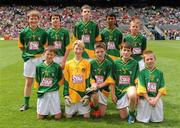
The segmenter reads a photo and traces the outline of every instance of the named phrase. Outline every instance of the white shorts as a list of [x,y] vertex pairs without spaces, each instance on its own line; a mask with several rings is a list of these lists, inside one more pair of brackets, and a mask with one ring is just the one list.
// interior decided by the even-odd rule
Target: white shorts
[[53,115],[60,113],[61,113],[60,101],[59,96],[59,91],[54,91],[52,92],[48,92],[44,94],[42,98],[38,98],[37,103],[37,114],[44,115],[50,115],[48,114]]
[[90,106],[89,105],[85,106],[80,102],[73,104],[70,106],[65,105],[65,113],[68,115],[72,115],[76,113],[76,111],[79,115],[83,115],[90,112]]
[[60,65],[61,65],[61,63],[64,57],[60,56],[55,56],[53,60],[54,62]]
[[143,59],[139,61],[138,60],[139,70],[139,71],[143,70],[145,68],[145,64]]
[[160,98],[156,105],[155,107],[154,107],[150,105],[149,104],[145,99],[140,99],[138,104],[137,107],[137,115],[136,119],[141,122],[148,123],[149,121],[154,122],[162,122],[163,120],[163,103],[161,99]]
[[36,66],[43,61],[43,58],[41,57],[37,58],[31,58],[24,63],[24,73],[23,73],[25,77],[30,77],[34,78],[35,76],[36,70]]
[[99,89],[98,94],[98,101],[99,103],[107,106],[107,101],[108,99]]
[[129,106],[129,100],[127,94],[125,94],[121,99],[117,100],[116,107],[117,109],[121,109],[125,108]]

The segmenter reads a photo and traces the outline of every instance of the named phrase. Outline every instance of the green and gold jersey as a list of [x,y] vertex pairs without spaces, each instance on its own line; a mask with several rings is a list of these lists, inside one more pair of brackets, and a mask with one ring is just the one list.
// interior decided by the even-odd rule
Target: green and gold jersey
[[146,68],[144,69],[139,73],[138,80],[138,86],[137,91],[138,95],[142,96],[140,95],[146,93],[147,93],[149,97],[156,97],[159,91],[162,95],[166,95],[166,91],[164,79],[163,74],[160,70],[156,69],[156,68],[153,70],[152,71]]
[[51,64],[47,65],[43,62],[42,63],[36,66],[36,74],[35,78],[36,82],[34,83],[38,84],[38,90],[37,94],[39,98],[40,97],[44,95],[44,93],[49,92],[55,91],[59,90],[59,84],[58,84],[62,78],[62,70],[60,66],[56,63],[52,62]]
[[[95,60],[93,60],[89,63],[91,63],[91,75],[90,82],[91,84],[95,83],[100,84],[104,82],[107,84],[111,84],[115,82],[113,80],[110,76],[112,69],[112,64],[109,60],[105,59],[104,60],[101,64],[96,58]],[[110,90],[109,91],[109,86],[106,86],[100,89],[102,92],[107,91],[104,94],[106,95]]]
[[135,86],[135,81],[137,77],[138,71],[138,62],[136,60],[132,59],[131,59],[126,62],[124,62],[121,58],[119,59],[114,61],[113,69],[111,75],[115,82],[115,93],[118,99],[120,99],[126,92],[129,86]]
[[51,28],[47,30],[48,35],[47,42],[48,40],[48,45],[51,45],[55,47],[57,51],[57,55],[60,56],[64,56],[66,51],[66,49],[70,49],[70,38],[69,33],[67,29],[63,28],[57,29]]
[[72,100],[73,103],[77,103],[78,102],[85,96],[85,92],[86,90],[90,85],[90,63],[89,61],[85,59],[80,59],[82,60],[78,61],[74,59],[68,61],[65,66],[64,73],[64,79],[65,77],[64,85],[64,89],[63,94],[64,96],[69,95]]
[[91,20],[86,23],[85,24],[82,20],[78,22],[75,25],[73,35],[73,40],[83,40],[83,41],[85,45],[85,50],[82,56],[84,57],[82,58],[95,58],[94,51],[94,45],[96,42],[97,41],[101,41],[101,38],[99,34],[99,30],[98,26],[95,22],[91,21]]
[[106,44],[107,48],[107,52],[106,53],[114,60],[118,59],[120,56],[120,46],[122,42],[123,36],[122,32],[116,28],[112,29],[114,30],[109,30],[108,28],[104,28],[101,32],[101,35],[102,41]]
[[23,60],[26,61],[31,58],[36,57],[37,57],[41,56],[44,51],[44,47],[46,43],[47,35],[46,31],[43,29],[38,27],[34,30],[33,30],[29,27],[24,28],[21,32],[20,31],[18,43],[18,47],[23,49],[22,56]]
[[143,52],[146,48],[146,45],[147,41],[146,37],[142,36],[144,35],[139,34],[135,37],[130,34],[128,34],[124,39],[124,41],[130,43],[132,45],[133,49],[133,55],[132,56],[135,60],[139,61],[143,58],[141,56]]

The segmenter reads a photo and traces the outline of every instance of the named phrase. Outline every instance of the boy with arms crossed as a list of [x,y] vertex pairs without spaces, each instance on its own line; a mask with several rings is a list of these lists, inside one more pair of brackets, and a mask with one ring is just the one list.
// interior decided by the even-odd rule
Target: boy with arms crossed
[[82,20],[76,23],[74,28],[73,37],[73,41],[78,40],[76,39],[81,40],[84,42],[85,48],[85,49],[82,56],[84,56],[82,57],[88,59],[91,58],[89,59],[95,58],[94,53],[94,44],[99,41],[101,41],[101,38],[99,34],[99,29],[97,24],[91,20],[91,7],[87,5],[83,5],[85,6],[82,6],[81,10]]
[[50,46],[46,48],[44,53],[45,61],[38,65],[37,64],[36,71],[35,83],[36,85],[34,86],[38,87],[37,96],[38,96],[37,105],[37,117],[38,119],[42,119],[47,115],[50,113],[50,114],[55,116],[53,117],[58,120],[59,119],[61,118],[60,100],[59,97],[59,85],[62,79],[62,70],[60,66],[57,63],[53,62],[53,58],[54,58],[56,54],[56,49],[52,46]]
[[48,45],[50,45],[54,46],[57,51],[57,55],[54,59],[54,63],[55,62],[61,65],[62,68],[64,68],[67,57],[70,51],[70,40],[69,33],[67,29],[61,27],[61,16],[59,14],[53,13],[50,17],[51,22],[52,26],[52,27],[47,30],[48,36],[47,41],[48,39]]
[[64,71],[64,80],[65,78],[64,85],[64,90],[63,94],[65,99],[65,110],[66,118],[71,118],[76,112],[81,115],[83,115],[84,118],[89,118],[90,116],[89,95],[88,97],[85,92],[86,90],[90,85],[90,79],[89,81],[90,73],[90,62],[82,57],[82,53],[84,52],[84,44],[81,40],[77,40],[74,42],[73,49],[75,55],[74,59],[71,60],[66,63]]
[[148,50],[145,50],[143,54],[144,59],[146,66],[146,68],[142,70],[139,74],[138,78],[138,82],[137,93],[140,97],[139,102],[137,108],[137,115],[136,119],[141,122],[148,123],[149,121],[156,122],[162,122],[164,117],[163,116],[163,104],[161,98],[161,96],[166,95],[166,90],[164,80],[163,73],[155,67],[155,63],[156,59],[155,55],[152,51]]
[[[112,76],[115,81],[115,85],[112,86],[112,99],[115,104],[116,102],[116,106],[119,111],[120,116],[122,119],[126,119],[128,116],[128,122],[129,124],[134,123],[135,119],[135,113],[137,97],[136,92],[135,80],[137,76],[138,70],[138,65],[137,61],[131,58],[132,50],[132,46],[128,43],[122,43],[121,46],[121,58],[117,60],[114,61],[114,64],[112,72]],[[129,113],[128,112],[129,109]],[[129,114],[129,116],[127,115]]]
[[146,48],[147,39],[141,34],[140,33],[141,21],[139,19],[135,18],[130,22],[130,35],[129,33],[126,37],[125,35],[124,42],[127,42],[131,44],[133,48],[133,52],[132,57],[136,60],[138,61],[139,65],[139,69],[140,71],[145,68],[145,66],[142,56],[141,56],[143,52]]
[[43,28],[38,27],[38,22],[40,19],[40,14],[38,11],[34,10],[33,10],[29,12],[28,12],[27,16],[29,25],[22,30],[19,35],[18,46],[21,49],[22,53],[22,57],[24,61],[24,74],[25,78],[24,97],[24,104],[21,106],[20,111],[24,111],[28,109],[29,109],[29,101],[31,93],[32,86],[34,77],[35,77],[35,71],[36,65],[42,62],[42,54],[44,51],[44,47],[46,43],[46,40],[47,34]]

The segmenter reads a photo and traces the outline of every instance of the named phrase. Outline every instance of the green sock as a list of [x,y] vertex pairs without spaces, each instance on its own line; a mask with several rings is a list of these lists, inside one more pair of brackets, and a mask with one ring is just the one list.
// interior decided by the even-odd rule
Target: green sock
[[24,97],[24,104],[28,106],[29,106],[29,101],[30,97]]
[[129,115],[134,116],[135,116],[135,111],[129,111]]

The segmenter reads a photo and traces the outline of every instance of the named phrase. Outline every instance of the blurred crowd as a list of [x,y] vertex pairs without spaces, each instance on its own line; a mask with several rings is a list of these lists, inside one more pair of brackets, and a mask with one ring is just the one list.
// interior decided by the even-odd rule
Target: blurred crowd
[[[146,25],[150,30],[155,28],[155,26],[157,26],[163,31],[164,35],[170,39],[175,39],[180,36],[180,8],[163,7],[157,8],[153,6],[149,7],[140,8],[128,7],[114,7],[108,8],[92,7],[92,19],[99,24],[100,29],[104,28],[106,25],[106,16],[107,12],[111,11],[115,13],[117,17],[117,22],[120,29],[126,34],[128,31],[128,26],[132,17],[136,16],[140,17],[140,18],[144,25]],[[72,32],[74,25],[74,23],[80,19],[81,19],[81,16],[80,11],[81,13],[80,7],[73,7],[75,6],[68,7],[64,7],[64,8],[56,6],[0,6],[0,18],[1,16],[0,25],[0,36],[9,36],[13,38],[17,38],[19,33],[24,27],[28,25],[27,22],[26,15],[29,10],[35,9],[40,11],[41,13],[41,19],[39,25],[40,26],[46,29],[50,28],[50,21],[49,17],[52,12],[60,13],[62,16],[62,26],[67,28],[71,32]]]

